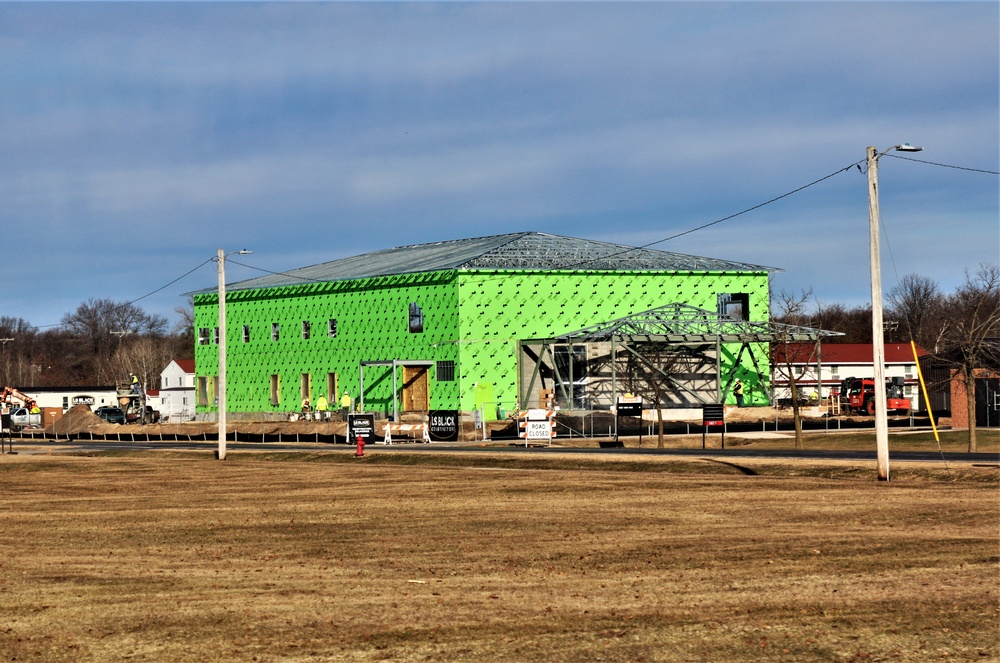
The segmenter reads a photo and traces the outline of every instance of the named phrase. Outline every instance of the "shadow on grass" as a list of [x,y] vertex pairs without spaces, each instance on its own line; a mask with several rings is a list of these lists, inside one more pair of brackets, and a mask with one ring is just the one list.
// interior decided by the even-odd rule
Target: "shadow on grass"
[[759,476],[760,473],[750,468],[733,463],[716,459],[707,458],[702,460],[712,463],[716,463],[728,466],[733,468],[746,475],[753,476]]

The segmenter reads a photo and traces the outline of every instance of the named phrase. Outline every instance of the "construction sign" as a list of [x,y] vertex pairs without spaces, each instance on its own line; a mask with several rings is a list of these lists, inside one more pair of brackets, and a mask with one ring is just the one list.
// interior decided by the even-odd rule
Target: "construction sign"
[[517,413],[520,431],[519,436],[527,442],[531,440],[544,440],[551,444],[551,440],[555,435],[554,420],[555,412],[551,410],[535,408],[525,411],[521,411]]

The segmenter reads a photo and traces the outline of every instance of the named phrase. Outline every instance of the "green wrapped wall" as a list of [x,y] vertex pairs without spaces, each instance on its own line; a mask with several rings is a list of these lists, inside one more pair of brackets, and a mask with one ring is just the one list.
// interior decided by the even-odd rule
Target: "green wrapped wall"
[[[768,274],[764,272],[703,273],[559,271],[503,271],[446,271],[227,292],[227,402],[230,412],[292,411],[299,409],[301,375],[312,376],[312,400],[326,391],[327,374],[336,373],[340,390],[358,397],[361,361],[417,360],[455,363],[455,380],[438,382],[433,367],[429,372],[429,408],[474,410],[476,383],[492,383],[494,396],[499,405],[511,410],[517,401],[517,342],[524,339],[545,338],[675,302],[715,311],[719,293],[749,293],[750,320],[768,319]],[[218,325],[217,294],[195,295],[196,372],[199,377],[214,378],[218,371],[218,348],[211,333]],[[364,372],[366,410],[392,412],[392,381],[389,368],[369,366]],[[744,354],[742,374],[752,396],[768,376],[757,376],[749,358]],[[409,328],[409,308],[415,302],[423,315],[423,332],[413,334]],[[280,401],[270,404],[271,375],[280,376]],[[766,371],[769,363],[765,346],[755,349],[759,368]],[[212,411],[212,379],[208,379],[208,405],[200,404],[199,411]],[[732,364],[734,351],[723,352],[723,370]],[[328,320],[336,319],[336,336],[328,335]],[[208,344],[198,341],[202,329],[209,329]],[[302,337],[302,322],[309,322],[310,338]],[[279,338],[272,340],[272,325],[278,324]],[[244,340],[244,326],[249,327],[249,338]]]

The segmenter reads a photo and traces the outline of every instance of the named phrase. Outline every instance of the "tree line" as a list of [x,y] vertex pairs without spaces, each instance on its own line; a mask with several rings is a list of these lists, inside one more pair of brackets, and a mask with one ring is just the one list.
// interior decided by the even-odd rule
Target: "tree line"
[[133,372],[147,388],[158,389],[161,372],[172,359],[190,359],[194,357],[193,312],[188,306],[175,309],[181,318],[171,329],[165,316],[148,313],[135,304],[107,299],[90,299],[62,317],[58,326],[41,330],[20,317],[0,316],[0,387],[7,385],[23,388],[54,386],[110,386],[126,381]]
[[[908,274],[885,294],[883,320],[885,343],[915,341],[917,345],[935,355],[944,355],[975,338],[983,339],[1000,337],[998,305],[1000,301],[1000,268],[995,264],[983,264],[974,272],[967,272],[964,282],[951,293],[944,293],[936,281],[918,274]],[[821,304],[813,301],[811,289],[797,294],[782,291],[772,301],[772,314],[777,322],[809,326],[844,333],[843,337],[836,337],[823,342],[868,344],[872,342],[871,305],[848,307],[841,303]]]

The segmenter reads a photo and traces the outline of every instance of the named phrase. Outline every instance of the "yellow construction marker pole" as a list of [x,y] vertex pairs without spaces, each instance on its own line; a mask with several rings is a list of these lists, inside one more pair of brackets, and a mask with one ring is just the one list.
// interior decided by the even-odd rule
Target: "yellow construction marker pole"
[[925,382],[922,373],[914,340],[911,340],[911,346],[924,399],[926,404],[932,428],[936,440],[940,445],[940,438],[935,423]]

